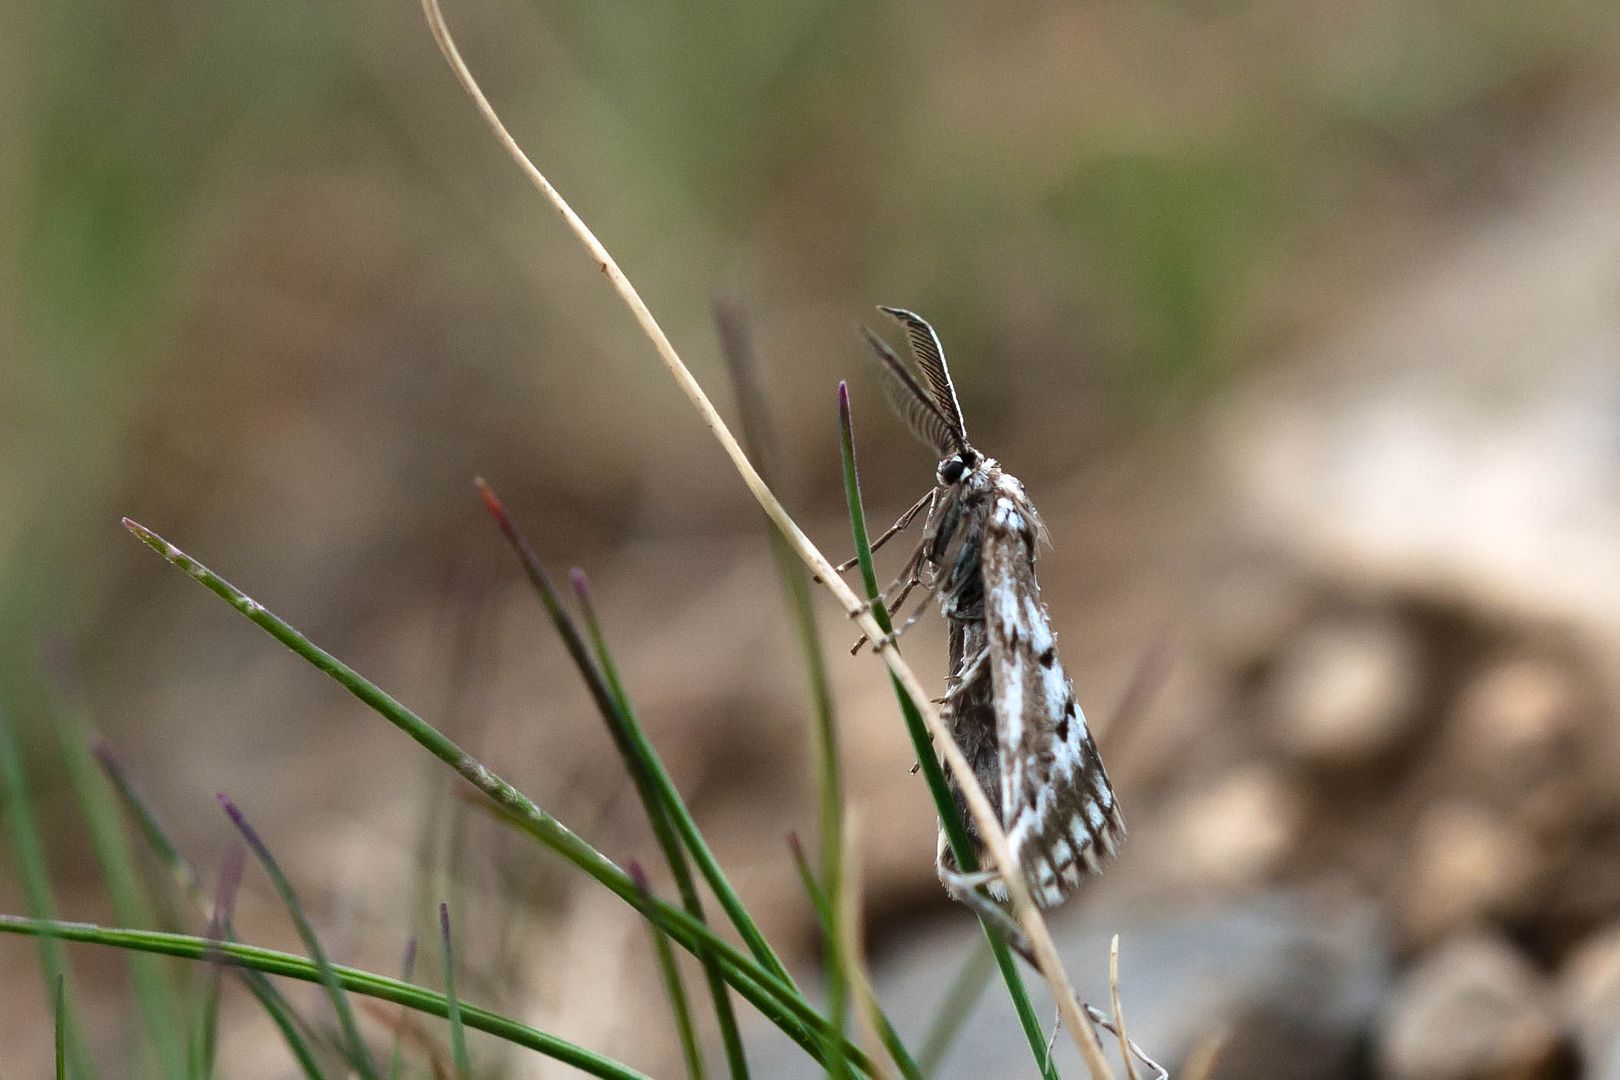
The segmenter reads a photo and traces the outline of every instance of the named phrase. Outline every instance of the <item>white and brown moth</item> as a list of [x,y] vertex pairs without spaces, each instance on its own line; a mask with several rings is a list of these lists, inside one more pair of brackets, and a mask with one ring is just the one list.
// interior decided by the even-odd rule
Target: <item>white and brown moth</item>
[[[926,510],[923,536],[892,588],[896,610],[916,585],[935,595],[948,626],[950,675],[941,713],[995,810],[1038,905],[1049,908],[1062,902],[1115,851],[1125,832],[1117,801],[1061,660],[1034,571],[1040,543],[1048,537],[1020,482],[970,444],[940,341],[929,323],[907,310],[883,307],[901,326],[921,380],[875,333],[861,328],[883,371],[890,402],[911,431],[939,455],[934,487],[876,541],[881,545]],[[1010,927],[1004,913],[976,891],[984,885],[995,900],[1006,901],[1006,886],[994,869],[964,875],[956,865],[942,829],[936,854],[939,877],[952,896]],[[950,781],[959,814],[984,863],[979,833],[953,776]]]

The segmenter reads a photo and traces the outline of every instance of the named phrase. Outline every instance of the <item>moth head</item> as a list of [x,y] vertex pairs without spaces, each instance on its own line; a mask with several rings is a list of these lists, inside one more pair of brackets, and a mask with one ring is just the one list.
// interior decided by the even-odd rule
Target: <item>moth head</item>
[[972,473],[982,459],[978,453],[970,448],[965,448],[941,460],[935,472],[940,485],[948,486],[956,484]]

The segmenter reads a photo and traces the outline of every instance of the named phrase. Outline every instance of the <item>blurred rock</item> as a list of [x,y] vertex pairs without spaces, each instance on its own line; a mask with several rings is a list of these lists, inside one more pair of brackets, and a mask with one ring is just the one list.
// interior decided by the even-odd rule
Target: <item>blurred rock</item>
[[1455,610],[1574,628],[1607,648],[1620,640],[1620,509],[1620,454],[1616,453],[1615,407],[1620,401],[1620,307],[1615,304],[1614,269],[1620,259],[1620,189],[1612,182],[1620,159],[1620,124],[1593,120],[1536,158],[1520,200],[1502,208],[1464,238],[1436,247],[1427,264],[1396,280],[1339,335],[1313,339],[1311,354],[1267,370],[1236,397],[1220,428],[1242,516],[1260,542],[1351,586],[1404,590]]
[[1470,804],[1448,803],[1429,809],[1419,822],[1410,853],[1396,886],[1395,915],[1404,940],[1420,948],[1486,917],[1515,915],[1534,903],[1534,890],[1540,878],[1541,864],[1538,846],[1529,835],[1492,813]]
[[1431,954],[1405,975],[1387,1004],[1378,1027],[1374,1053],[1380,1074],[1392,1080],[1546,1080],[1559,1074],[1563,1052],[1562,1036],[1546,982],[1505,940],[1491,935],[1457,938]]
[[1170,811],[1171,829],[1166,856],[1170,876],[1206,884],[1233,886],[1259,881],[1297,844],[1304,819],[1305,799],[1299,784],[1280,770],[1266,765],[1252,765],[1232,772],[1212,786],[1186,796]]
[[1211,592],[1204,604],[1199,646],[1218,667],[1240,674],[1276,656],[1288,636],[1304,622],[1313,595],[1306,582],[1272,564],[1247,569],[1224,579]]
[[1560,1005],[1570,1024],[1588,1076],[1598,1080],[1620,1080],[1620,925],[1615,925],[1590,937],[1567,960],[1560,975],[1558,988]]
[[[1086,909],[1076,918],[1061,914],[1051,927],[1080,997],[1103,1008],[1107,1002],[1108,938],[1117,931],[1121,938],[1121,996],[1131,1038],[1175,1074],[1211,1033],[1224,1030],[1228,1037],[1214,1077],[1220,1080],[1350,1080],[1392,974],[1383,928],[1375,908],[1362,899],[1267,892],[1220,905],[1166,910],[1134,904]],[[977,928],[965,915],[939,924],[874,960],[877,989],[902,1037],[915,1047],[958,971],[978,944]],[[959,1035],[937,1075],[944,1078],[1030,1076],[1030,1056],[1003,990],[993,981],[976,1008],[961,1022]],[[774,1059],[759,1057],[760,1075],[791,1077],[816,1075],[786,1049]],[[1072,1047],[1061,1033],[1055,1046],[1062,1075],[1085,1075]],[[1044,1017],[1051,1017],[1037,979],[1029,979]]]
[[1274,737],[1284,750],[1296,758],[1324,766],[1353,767],[1371,762],[1394,748],[1410,729],[1420,687],[1419,650],[1410,632],[1390,616],[1365,616],[1323,623],[1311,627],[1287,645],[1275,671],[1269,707]]
[[1577,694],[1569,674],[1551,661],[1536,657],[1515,657],[1493,664],[1470,681],[1458,696],[1455,713],[1456,754],[1461,761],[1485,773],[1522,780],[1526,768],[1545,764],[1568,739],[1576,723]]

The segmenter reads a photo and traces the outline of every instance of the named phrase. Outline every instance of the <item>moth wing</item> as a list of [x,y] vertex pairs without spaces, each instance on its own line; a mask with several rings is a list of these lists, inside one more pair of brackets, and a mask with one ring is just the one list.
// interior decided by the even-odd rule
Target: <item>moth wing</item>
[[1056,904],[1078,886],[1084,875],[1100,871],[1102,859],[1114,853],[1124,829],[1117,802],[1062,663],[1034,573],[1035,528],[1027,506],[1001,494],[987,521],[981,556],[986,626],[1001,765],[1003,823],[1016,858],[1042,907]]

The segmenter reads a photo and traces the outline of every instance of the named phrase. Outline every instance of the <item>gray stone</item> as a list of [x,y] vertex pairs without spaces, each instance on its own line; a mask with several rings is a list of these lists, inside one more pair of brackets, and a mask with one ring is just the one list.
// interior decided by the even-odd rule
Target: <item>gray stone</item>
[[1558,1074],[1564,1044],[1547,982],[1503,938],[1481,934],[1454,939],[1427,956],[1403,978],[1380,1019],[1374,1055],[1381,1076],[1394,1080],[1548,1080]]
[[1390,616],[1368,616],[1322,622],[1308,628],[1285,647],[1274,676],[1270,705],[1272,733],[1281,748],[1298,759],[1321,765],[1353,767],[1371,762],[1399,744],[1411,728],[1420,682],[1417,646],[1408,630]]
[[[1283,1080],[1343,1080],[1356,1076],[1356,1061],[1391,978],[1386,937],[1373,907],[1358,900],[1275,893],[1249,896],[1222,906],[1147,910],[1138,905],[1081,910],[1052,920],[1059,950],[1082,998],[1107,1011],[1109,938],[1116,930],[1121,936],[1121,993],[1130,1036],[1173,1072],[1215,1031],[1228,1035],[1214,1077]],[[916,1048],[958,971],[981,939],[966,913],[955,912],[891,952],[873,957],[878,996],[907,1043]],[[1033,1071],[1029,1050],[998,979],[993,976],[977,1007],[967,1016],[938,1076],[967,1078],[1029,1076]],[[815,1075],[788,1047],[780,1055],[758,1057],[760,1075],[789,1077]],[[1072,1046],[1062,1033],[1055,1044],[1062,1075],[1085,1075]],[[1024,970],[1042,1020],[1049,1029],[1053,1010],[1038,977]]]

